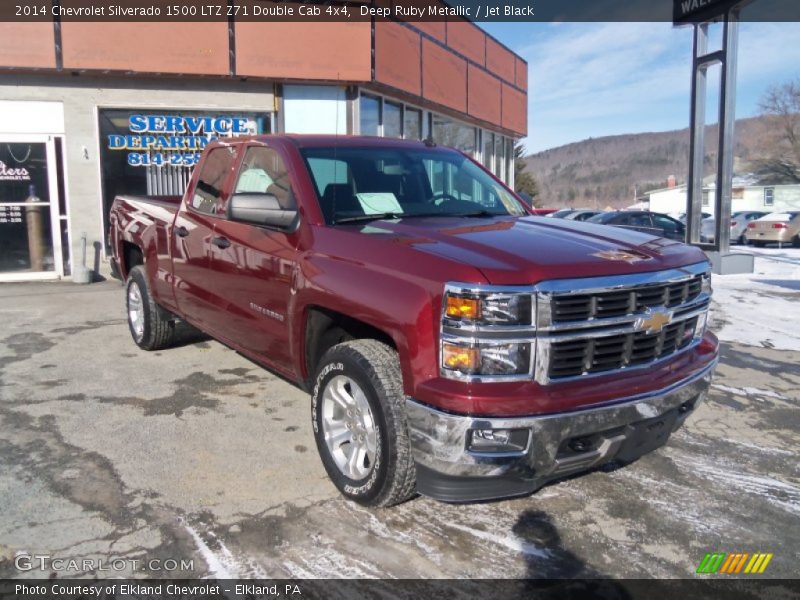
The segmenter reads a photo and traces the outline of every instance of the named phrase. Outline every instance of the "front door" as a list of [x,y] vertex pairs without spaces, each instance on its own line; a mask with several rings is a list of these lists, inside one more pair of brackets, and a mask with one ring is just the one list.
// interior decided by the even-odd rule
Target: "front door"
[[0,136],[0,281],[58,278],[63,274],[55,143],[50,136]]
[[[225,335],[244,349],[262,358],[276,368],[287,373],[292,371],[291,351],[289,334],[290,304],[297,263],[298,233],[290,233],[219,218],[216,222],[211,250],[211,263],[220,293],[220,306],[215,316],[219,321],[217,328],[226,330]],[[289,174],[280,155],[275,149],[260,145],[247,147],[234,188],[234,194],[274,194],[284,209],[295,209],[296,205]]]

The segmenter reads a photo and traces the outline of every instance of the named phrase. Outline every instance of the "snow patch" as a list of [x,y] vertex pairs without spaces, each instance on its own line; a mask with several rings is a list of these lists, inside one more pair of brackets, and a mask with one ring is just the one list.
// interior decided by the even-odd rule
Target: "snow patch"
[[205,542],[195,529],[188,525],[184,526],[194,541],[200,554],[208,566],[209,574],[210,578],[217,579],[233,579],[237,577],[238,573],[233,573],[226,567],[225,563],[230,561],[233,557],[223,544],[224,551],[222,557],[218,556]]
[[719,384],[712,384],[712,388],[737,395],[744,396],[758,396],[777,399],[780,400],[788,400],[788,398],[776,392],[769,390],[764,390],[750,387],[738,388],[731,387]]
[[501,545],[513,551],[517,552],[530,556],[536,556],[540,558],[550,558],[550,552],[531,543],[514,538],[500,536],[484,531],[472,528],[456,523],[449,523],[447,526],[460,530],[473,536],[496,545]]
[[800,351],[800,329],[797,325],[798,307],[800,300],[800,249],[789,248],[781,249],[758,249],[744,248],[735,251],[755,255],[755,272],[751,274],[713,276],[712,283],[714,294],[709,326],[721,340],[755,346]]

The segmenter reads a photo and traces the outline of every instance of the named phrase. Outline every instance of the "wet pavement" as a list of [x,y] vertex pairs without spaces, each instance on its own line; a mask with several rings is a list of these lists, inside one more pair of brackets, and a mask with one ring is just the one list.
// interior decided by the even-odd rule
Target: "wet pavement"
[[[179,347],[151,354],[138,350],[131,340],[123,316],[123,290],[115,281],[84,286],[68,284],[5,284],[0,294],[0,576],[48,576],[51,570],[19,572],[11,559],[19,552],[83,561],[128,560],[114,576],[319,577],[690,577],[706,552],[774,552],[766,577],[794,577],[800,550],[800,472],[797,449],[800,438],[800,352],[726,342],[711,396],[665,447],[622,469],[596,472],[554,484],[525,499],[470,505],[447,505],[420,497],[393,509],[368,510],[342,500],[324,474],[312,436],[308,395],[214,341],[196,338]],[[83,572],[84,576],[108,575],[94,568]],[[178,561],[178,567],[167,572],[168,558]]]

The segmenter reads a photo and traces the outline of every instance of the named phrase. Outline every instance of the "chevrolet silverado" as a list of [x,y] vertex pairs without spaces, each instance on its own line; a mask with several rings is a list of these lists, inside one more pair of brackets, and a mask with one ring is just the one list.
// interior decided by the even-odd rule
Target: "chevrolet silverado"
[[177,324],[185,322],[310,392],[312,426],[320,458],[341,494],[367,506],[390,506],[419,493],[453,503],[526,495],[551,481],[611,463],[626,464],[661,446],[705,397],[718,357],[718,340],[705,328],[711,293],[709,263],[701,250],[676,241],[598,224],[538,217],[505,185],[465,154],[428,142],[352,137],[277,135],[214,141],[206,147],[182,197],[117,197],[111,209],[109,238],[114,272],[125,282],[128,323],[135,344],[148,351],[172,344]]

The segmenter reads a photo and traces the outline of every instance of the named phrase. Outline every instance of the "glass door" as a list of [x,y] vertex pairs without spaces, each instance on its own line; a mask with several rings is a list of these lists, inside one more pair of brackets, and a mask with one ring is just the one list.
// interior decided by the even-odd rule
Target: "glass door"
[[0,136],[0,281],[55,278],[63,275],[55,146],[53,139],[48,136]]

